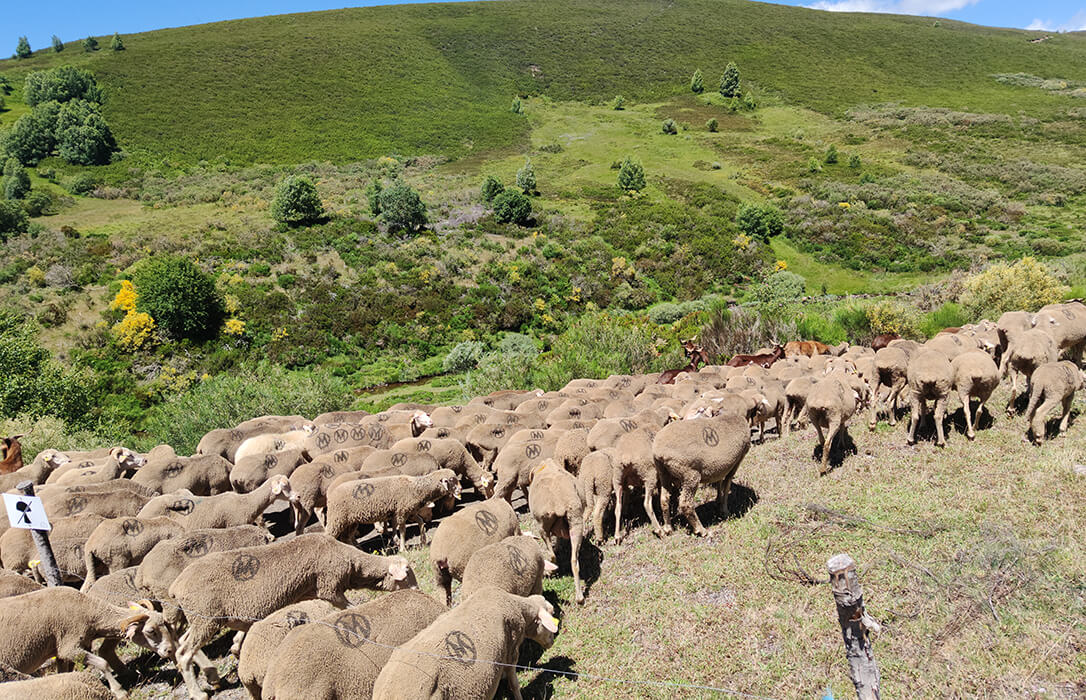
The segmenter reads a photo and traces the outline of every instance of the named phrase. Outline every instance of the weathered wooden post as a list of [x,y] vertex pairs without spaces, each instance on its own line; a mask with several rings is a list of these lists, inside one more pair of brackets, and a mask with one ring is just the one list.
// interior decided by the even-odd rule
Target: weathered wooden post
[[[61,576],[48,537],[47,530],[30,529],[31,535],[38,550],[40,561],[39,565],[44,574],[48,586],[52,587],[61,585]],[[28,479],[17,484],[16,488],[27,496],[34,496],[34,483]]]
[[850,666],[850,675],[860,700],[876,700],[880,697],[879,684],[879,671],[874,658],[868,631],[879,632],[881,628],[876,621],[865,612],[862,591],[855,568],[855,561],[848,554],[838,554],[828,560],[827,565],[848,661]]

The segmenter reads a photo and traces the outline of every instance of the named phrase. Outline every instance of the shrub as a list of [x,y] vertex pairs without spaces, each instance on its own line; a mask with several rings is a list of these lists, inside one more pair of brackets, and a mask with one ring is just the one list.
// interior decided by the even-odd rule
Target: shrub
[[619,111],[624,110],[625,106],[625,98],[621,95],[617,95],[612,101],[611,105],[613,110]]
[[67,188],[70,193],[74,195],[84,195],[94,190],[97,186],[97,181],[93,173],[85,172],[77,175],[70,181]]
[[30,58],[32,55],[32,51],[28,40],[26,36],[21,36],[18,40],[15,55],[17,58],[22,59]]
[[223,300],[216,288],[213,280],[188,259],[171,257],[158,257],[145,260],[138,265],[132,280],[138,293],[137,309],[149,314],[168,336],[175,339],[203,340],[212,337],[218,331],[224,316]]
[[277,186],[274,198],[271,205],[271,215],[277,222],[292,226],[306,225],[316,223],[323,215],[323,207],[315,186],[309,178],[301,175],[292,175],[287,177]]
[[396,181],[389,187],[381,191],[379,197],[381,214],[392,230],[418,231],[427,223],[426,208],[418,193],[408,185],[400,181]]
[[821,162],[815,157],[811,157],[808,162],[807,168],[809,173],[814,173],[821,172],[822,168]]
[[381,214],[380,197],[383,188],[380,180],[376,179],[368,185],[365,191],[371,215],[375,218]]
[[24,100],[31,107],[50,101],[63,103],[78,99],[94,103],[102,103],[102,93],[90,71],[66,65],[52,69],[32,72],[27,75],[24,85]]
[[971,320],[961,305],[949,302],[928,314],[922,319],[919,330],[922,337],[932,337],[945,328],[960,327]]
[[531,220],[532,212],[532,205],[530,199],[520,192],[508,190],[498,194],[493,203],[495,219],[501,223],[514,223],[518,225],[525,225]]
[[52,37],[52,47],[55,53],[61,53],[64,49],[64,45],[61,39],[58,36],[54,35]]
[[700,94],[704,92],[704,83],[702,73],[700,69],[696,69],[691,79],[690,86],[691,91],[696,94]]
[[110,45],[111,50],[116,52],[125,50],[125,47],[121,38],[118,33],[115,33],[112,38]]
[[785,270],[769,274],[764,281],[754,289],[754,295],[761,303],[773,305],[782,305],[795,300],[802,296],[805,290],[805,280],[802,276]]
[[920,319],[915,307],[893,300],[882,300],[866,306],[866,312],[871,332],[875,335],[892,333],[909,338],[918,338],[922,336],[919,331]]
[[550,354],[538,358],[532,384],[546,390],[557,390],[574,378],[580,377],[601,379],[613,374],[643,373],[669,366],[679,366],[682,361],[676,346],[670,356],[660,356],[657,344],[659,328],[645,319],[626,316],[618,316],[602,312],[590,312],[581,316],[564,332],[553,340]]
[[498,352],[505,355],[522,357],[527,358],[534,358],[539,354],[539,350],[534,340],[529,336],[524,334],[512,332],[508,332],[503,337],[498,347]]
[[521,100],[519,96],[515,96],[511,104],[510,111],[515,114],[523,114],[523,105]]
[[55,102],[46,102],[34,108],[31,112],[20,117],[3,137],[3,147],[8,155],[17,159],[24,165],[32,165],[51,154],[56,145],[55,137],[56,121],[60,111],[60,104]]
[[30,191],[31,185],[28,173],[16,158],[9,158],[5,164],[3,172],[1,193],[6,200],[16,200],[24,198]]
[[833,314],[833,323],[842,327],[845,331],[847,340],[854,344],[869,344],[875,334],[872,330],[866,307],[859,305],[850,304],[836,308]]
[[828,148],[825,154],[823,159],[826,164],[836,164],[839,159],[839,155],[836,146],[831,144]]
[[740,82],[740,73],[738,68],[734,62],[729,62],[721,78],[719,91],[721,95],[727,98],[732,98],[739,97],[741,92]]
[[486,202],[490,203],[500,194],[506,189],[503,184],[499,179],[492,175],[488,175],[484,180],[481,189],[482,198]]
[[995,318],[1007,311],[1017,310],[1036,311],[1042,306],[1062,300],[1069,290],[1048,269],[1032,257],[1025,257],[1012,264],[1002,262],[994,264],[985,270],[965,280],[961,303],[973,318]]
[[154,342],[155,321],[148,313],[130,310],[125,315],[112,329],[115,341],[122,349],[130,351],[139,350],[151,347]]
[[709,318],[698,334],[699,342],[712,361],[725,361],[737,354],[751,352],[756,349],[799,336],[795,322],[776,314],[769,314],[762,311],[739,308],[729,309],[719,307],[709,312]]
[[772,237],[782,233],[784,222],[783,216],[779,209],[772,205],[759,206],[752,204],[741,204],[737,211],[735,221],[740,230],[749,237],[767,242]]
[[669,118],[662,122],[662,132],[665,134],[674,135],[678,133],[678,127],[675,121]]
[[18,202],[0,200],[0,242],[4,242],[12,234],[26,233],[29,225],[29,219],[25,210]]
[[25,197],[23,204],[24,208],[30,217],[38,217],[47,214],[54,213],[53,207],[54,203],[53,197],[47,192],[40,190],[34,190]]
[[277,276],[277,284],[284,289],[288,289],[294,286],[296,282],[296,277],[294,274],[286,273],[282,273]]
[[474,369],[482,358],[484,353],[484,346],[481,342],[473,341],[466,341],[458,344],[445,356],[442,365],[443,372],[462,372]]
[[849,157],[848,164],[849,169],[858,170],[862,167],[861,157],[857,154],[853,154]]
[[97,105],[77,98],[62,105],[57,119],[56,134],[58,154],[70,163],[84,165],[99,165],[108,163],[111,155],[116,149],[116,143],[110,129],[100,114]]
[[719,121],[714,117],[709,119],[706,123],[706,127],[709,132],[713,133],[717,132],[719,127]]
[[66,421],[85,422],[90,407],[89,394],[84,380],[65,371],[51,359],[48,352],[38,343],[37,326],[13,311],[2,311],[0,315],[0,375],[5,379],[0,384],[0,417],[12,418],[23,413],[33,418],[52,414]]
[[99,50],[99,44],[97,40],[93,37],[88,37],[82,41],[82,46],[85,52],[91,52]]
[[521,188],[524,193],[529,195],[536,192],[537,184],[536,176],[532,165],[530,159],[526,159],[524,166],[516,173],[516,185]]
[[628,191],[641,191],[645,186],[645,178],[643,166],[638,162],[627,156],[623,161],[620,167],[618,175],[618,184],[621,189]]

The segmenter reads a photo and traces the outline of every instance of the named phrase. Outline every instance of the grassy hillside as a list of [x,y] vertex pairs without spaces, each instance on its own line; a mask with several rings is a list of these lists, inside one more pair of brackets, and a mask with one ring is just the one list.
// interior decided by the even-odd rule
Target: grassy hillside
[[126,37],[127,52],[84,54],[74,44],[60,56],[43,50],[28,61],[0,61],[0,72],[18,79],[27,71],[61,63],[83,64],[94,71],[108,92],[107,115],[126,151],[149,158],[186,162],[225,159],[234,162],[296,163],[312,160],[351,162],[390,153],[463,155],[496,149],[522,149],[527,142],[528,121],[508,110],[513,93],[544,94],[556,100],[603,101],[620,94],[637,101],[657,100],[685,90],[691,72],[700,66],[712,91],[726,62],[736,60],[748,82],[791,103],[838,116],[856,104],[895,102],[976,111],[1047,116],[1074,103],[1069,97],[996,82],[991,75],[1009,72],[1086,82],[1086,39],[1064,34],[1037,45],[1026,42],[1035,34],[912,17],[836,14],[740,0],[506,0],[502,2],[379,7],[268,17],[157,31]]

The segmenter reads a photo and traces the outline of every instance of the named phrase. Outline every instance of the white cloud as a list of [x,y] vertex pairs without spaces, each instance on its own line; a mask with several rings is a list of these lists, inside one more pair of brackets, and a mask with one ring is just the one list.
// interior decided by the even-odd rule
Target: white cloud
[[1025,29],[1033,31],[1054,31],[1054,27],[1049,23],[1038,18],[1035,18]]
[[887,13],[931,16],[948,13],[975,4],[981,0],[820,0],[807,7],[814,9],[842,12],[864,12]]
[[1064,23],[1056,23],[1050,20],[1034,19],[1025,29],[1030,30],[1056,32],[1081,31],[1086,31],[1086,9],[1077,13]]

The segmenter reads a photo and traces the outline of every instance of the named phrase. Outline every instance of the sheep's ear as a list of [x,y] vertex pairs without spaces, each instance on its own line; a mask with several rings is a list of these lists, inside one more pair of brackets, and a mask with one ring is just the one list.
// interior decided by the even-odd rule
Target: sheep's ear
[[272,485],[272,494],[280,494],[283,490],[283,480],[276,478]]
[[394,580],[401,581],[407,578],[409,566],[407,560],[401,557],[396,557],[389,565],[388,570],[390,575]]
[[539,622],[542,627],[553,634],[557,634],[559,629],[559,620],[543,607],[540,607],[537,617]]
[[556,564],[548,560],[544,559],[543,563],[544,567],[544,574],[548,574],[553,572],[557,570],[558,568]]

